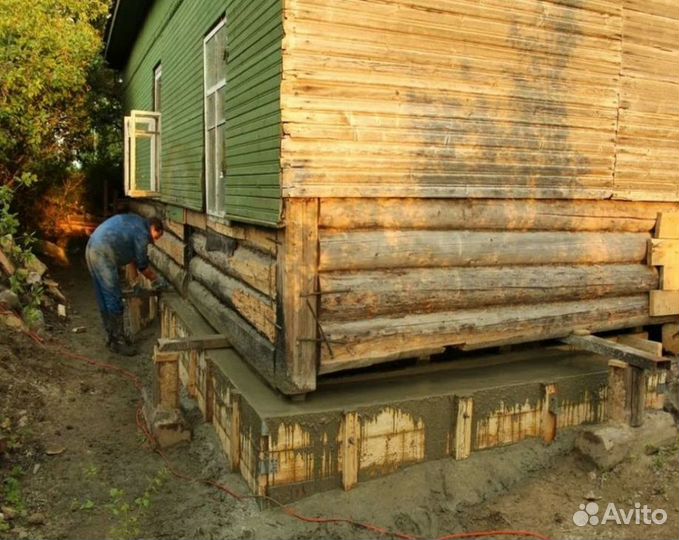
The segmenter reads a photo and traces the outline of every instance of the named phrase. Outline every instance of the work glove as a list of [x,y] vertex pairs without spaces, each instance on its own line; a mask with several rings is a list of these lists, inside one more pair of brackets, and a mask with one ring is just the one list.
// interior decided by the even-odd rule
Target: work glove
[[170,288],[169,284],[165,278],[161,276],[158,276],[151,284],[152,290],[157,291],[162,291],[166,290]]

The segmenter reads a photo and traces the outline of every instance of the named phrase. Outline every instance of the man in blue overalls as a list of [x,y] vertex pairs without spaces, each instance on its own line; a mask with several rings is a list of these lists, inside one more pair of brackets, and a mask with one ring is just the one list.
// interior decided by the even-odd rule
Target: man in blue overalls
[[150,268],[147,252],[148,245],[159,239],[164,231],[162,221],[157,218],[146,219],[134,214],[119,214],[110,218],[97,227],[87,243],[86,258],[89,271],[93,278],[97,301],[107,335],[107,345],[113,352],[130,356],[136,354],[135,349],[125,340],[123,315],[124,311],[119,273],[119,268],[133,262],[137,269],[158,288],[165,282]]

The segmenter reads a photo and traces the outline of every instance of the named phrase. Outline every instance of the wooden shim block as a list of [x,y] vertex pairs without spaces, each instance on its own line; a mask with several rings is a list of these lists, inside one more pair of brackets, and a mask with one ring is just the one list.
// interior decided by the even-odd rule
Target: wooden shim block
[[556,437],[557,429],[557,388],[555,384],[543,384],[543,397],[541,421],[541,433],[543,441],[547,444],[553,442]]
[[662,356],[662,343],[645,339],[630,335],[621,335],[616,338],[617,342],[649,353],[658,356]]
[[162,338],[158,339],[157,351],[162,352],[185,351],[216,349],[227,348],[231,346],[229,339],[222,334],[211,334],[213,335],[195,336],[188,336],[180,338]]
[[679,239],[679,212],[659,212],[657,216],[657,220],[654,237],[658,238],[664,238]]
[[457,410],[455,426],[455,436],[453,452],[454,459],[459,460],[468,458],[471,452],[472,442],[473,408],[473,397],[456,397],[456,404]]
[[679,314],[679,290],[675,291],[669,291],[662,290],[658,291],[650,291],[650,295],[649,312],[651,316],[663,316]]
[[650,265],[657,266],[667,266],[675,268],[679,267],[679,240],[675,239],[660,239],[654,238],[648,240],[648,260]]
[[342,437],[341,441],[342,463],[342,484],[345,491],[350,489],[358,483],[358,474],[360,466],[359,459],[360,452],[359,447],[360,427],[358,413],[354,412],[346,412],[344,415],[341,433]]
[[663,366],[669,364],[669,359],[634,348],[623,344],[615,343],[599,337],[591,335],[583,336],[572,335],[562,339],[563,342],[581,349],[622,360],[635,367],[650,369]]
[[634,427],[638,427],[642,425],[645,408],[646,388],[646,381],[644,369],[631,365],[628,372],[629,384],[629,388],[630,426]]
[[238,393],[232,390],[230,392],[230,400],[231,418],[229,438],[230,439],[229,454],[229,461],[232,472],[238,472],[240,468],[240,455],[241,451],[240,444],[240,430],[241,426],[240,415],[240,397]]
[[291,393],[301,393],[314,390],[316,386],[316,372],[319,346],[317,340],[319,336],[317,319],[318,308],[317,285],[318,261],[318,200],[313,199],[286,200],[286,226],[282,251],[282,263],[279,267],[281,274],[278,282],[281,293],[279,296],[282,300],[286,350],[284,365],[291,383],[299,391]]
[[607,408],[607,416],[610,421],[616,422],[624,424],[628,424],[630,419],[630,413],[627,402],[629,365],[625,362],[618,360],[609,360],[609,372],[606,410]]
[[679,323],[669,323],[662,325],[662,341],[663,349],[668,352],[675,355],[679,355]]
[[679,264],[675,265],[659,267],[660,273],[659,275],[660,287],[663,290],[674,291],[679,290]]

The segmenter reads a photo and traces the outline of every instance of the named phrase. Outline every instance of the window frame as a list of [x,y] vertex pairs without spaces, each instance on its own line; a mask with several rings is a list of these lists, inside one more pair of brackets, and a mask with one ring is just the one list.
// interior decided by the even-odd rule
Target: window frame
[[[129,115],[124,117],[124,192],[127,197],[160,197],[159,156],[160,124],[161,113],[154,111],[131,110]],[[137,185],[136,172],[137,150],[137,139],[150,139],[149,190],[138,189]],[[147,130],[140,130],[136,127],[140,124],[147,124]]]
[[[226,18],[224,14],[205,36],[203,40],[203,78],[204,146],[205,188],[205,208],[208,215],[221,218],[225,216],[224,185],[226,174],[223,167],[224,157],[224,146],[226,123],[224,112],[219,116],[216,108],[218,92],[226,87],[226,67],[224,66],[223,76],[216,81],[212,86],[208,87],[208,43],[221,30],[225,30],[226,24]],[[218,134],[220,127],[222,131],[221,142],[221,159],[217,160],[216,154],[217,142],[220,138]],[[213,96],[214,104],[212,112],[213,118],[209,118],[209,109],[208,104],[210,96]],[[211,130],[214,134],[214,141],[209,149],[210,134]],[[218,120],[221,115],[221,121]]]

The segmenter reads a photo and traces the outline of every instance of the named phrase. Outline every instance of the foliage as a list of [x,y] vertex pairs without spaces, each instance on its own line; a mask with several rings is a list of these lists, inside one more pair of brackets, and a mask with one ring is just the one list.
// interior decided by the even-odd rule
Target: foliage
[[89,77],[92,71],[100,63],[101,31],[108,9],[108,2],[103,0],[0,0],[0,67],[3,75],[0,81],[0,185],[14,185],[28,173],[44,180],[52,172],[66,169],[77,157],[76,152],[90,134],[92,127]]
[[131,503],[126,499],[124,490],[115,488],[111,488],[109,492],[110,498],[110,502],[108,506],[115,521],[115,523],[110,532],[110,536],[115,539],[119,539],[123,540],[131,538],[138,538],[140,534],[140,524],[141,520],[150,509],[153,497],[167,480],[169,473],[166,468],[159,470],[155,477],[149,479],[149,483],[146,488],[142,496],[135,498]]

